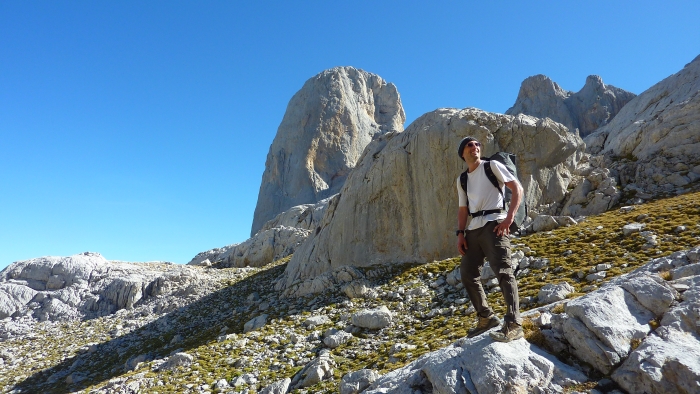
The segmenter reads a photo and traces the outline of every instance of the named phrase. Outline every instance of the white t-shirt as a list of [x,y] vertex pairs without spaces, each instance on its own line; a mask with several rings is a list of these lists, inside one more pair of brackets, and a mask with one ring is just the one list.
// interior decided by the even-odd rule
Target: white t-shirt
[[[476,169],[468,174],[468,199],[470,212],[476,212],[484,210],[503,209],[503,200],[502,196],[489,180],[486,175],[484,168],[485,161],[482,161]],[[502,192],[505,194],[504,183],[516,180],[503,164],[492,159],[490,163],[492,171],[498,180]],[[502,221],[507,215],[506,211],[499,213],[494,213],[470,219],[467,229],[472,230],[482,227],[489,221]],[[461,186],[460,177],[457,177],[457,188],[459,199],[459,206],[463,207],[467,206],[467,196]]]

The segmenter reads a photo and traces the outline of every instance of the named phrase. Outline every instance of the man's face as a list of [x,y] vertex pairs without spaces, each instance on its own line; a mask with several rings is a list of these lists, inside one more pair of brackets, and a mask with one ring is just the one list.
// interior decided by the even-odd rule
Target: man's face
[[465,147],[462,153],[464,160],[467,161],[476,160],[474,159],[480,158],[480,154],[481,144],[477,141],[469,141]]

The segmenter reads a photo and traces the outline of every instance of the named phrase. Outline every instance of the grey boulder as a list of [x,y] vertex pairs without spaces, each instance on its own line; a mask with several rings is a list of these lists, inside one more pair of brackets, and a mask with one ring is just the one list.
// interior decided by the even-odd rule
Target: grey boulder
[[359,394],[375,381],[380,376],[376,371],[369,369],[364,369],[357,371],[348,373],[341,378],[340,385],[340,394]]
[[388,326],[391,322],[393,316],[391,312],[385,305],[377,309],[367,309],[359,311],[351,316],[351,321],[353,325],[364,328],[373,329],[380,329]]
[[543,304],[547,304],[566,299],[567,296],[575,290],[569,283],[565,282],[557,284],[547,284],[541,288],[538,294],[538,299],[539,303]]
[[485,335],[474,338],[461,340],[454,344],[434,352],[428,353],[404,367],[388,373],[375,381],[364,393],[368,394],[411,393],[420,386],[422,392],[430,392],[438,394],[476,393],[485,394],[540,392],[562,392],[564,387],[585,382],[587,378],[582,372],[559,361],[553,356],[522,339],[507,343],[495,342]]

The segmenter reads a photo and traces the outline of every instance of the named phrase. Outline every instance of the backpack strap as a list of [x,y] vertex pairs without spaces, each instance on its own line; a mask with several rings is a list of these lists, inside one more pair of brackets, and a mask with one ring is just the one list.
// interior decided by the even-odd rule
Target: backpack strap
[[[471,212],[468,208],[469,214],[473,218],[490,214],[494,213],[498,213],[506,210],[505,205],[505,198],[500,187],[499,188],[499,183],[495,175],[491,169],[489,161],[482,159],[486,162],[484,162],[484,168],[486,172],[487,177],[490,181],[497,189],[503,198],[503,209],[485,210],[475,212]],[[469,207],[467,190],[468,186],[468,171],[464,171],[460,176],[460,184],[465,194],[467,194],[467,208]]]
[[484,164],[484,168],[485,174],[489,180],[498,191],[502,198],[503,206],[503,210],[506,210],[506,200],[499,182],[492,169],[488,159]]
[[467,196],[467,208],[469,204],[468,199],[467,189],[468,185],[468,171],[464,171],[460,176],[460,184],[464,192]]

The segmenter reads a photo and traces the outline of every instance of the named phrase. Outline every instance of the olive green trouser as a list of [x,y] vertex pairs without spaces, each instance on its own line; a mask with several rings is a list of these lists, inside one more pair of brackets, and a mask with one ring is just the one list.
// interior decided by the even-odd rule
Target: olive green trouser
[[522,325],[522,320],[520,316],[517,283],[511,263],[511,248],[509,236],[499,236],[493,231],[498,222],[490,221],[481,228],[465,231],[465,238],[467,242],[467,250],[461,261],[460,270],[462,282],[471,301],[478,315],[482,317],[489,317],[493,312],[487,302],[486,296],[480,279],[484,263],[484,256],[488,259],[491,268],[496,275],[507,309],[504,318],[505,322],[514,322]]

